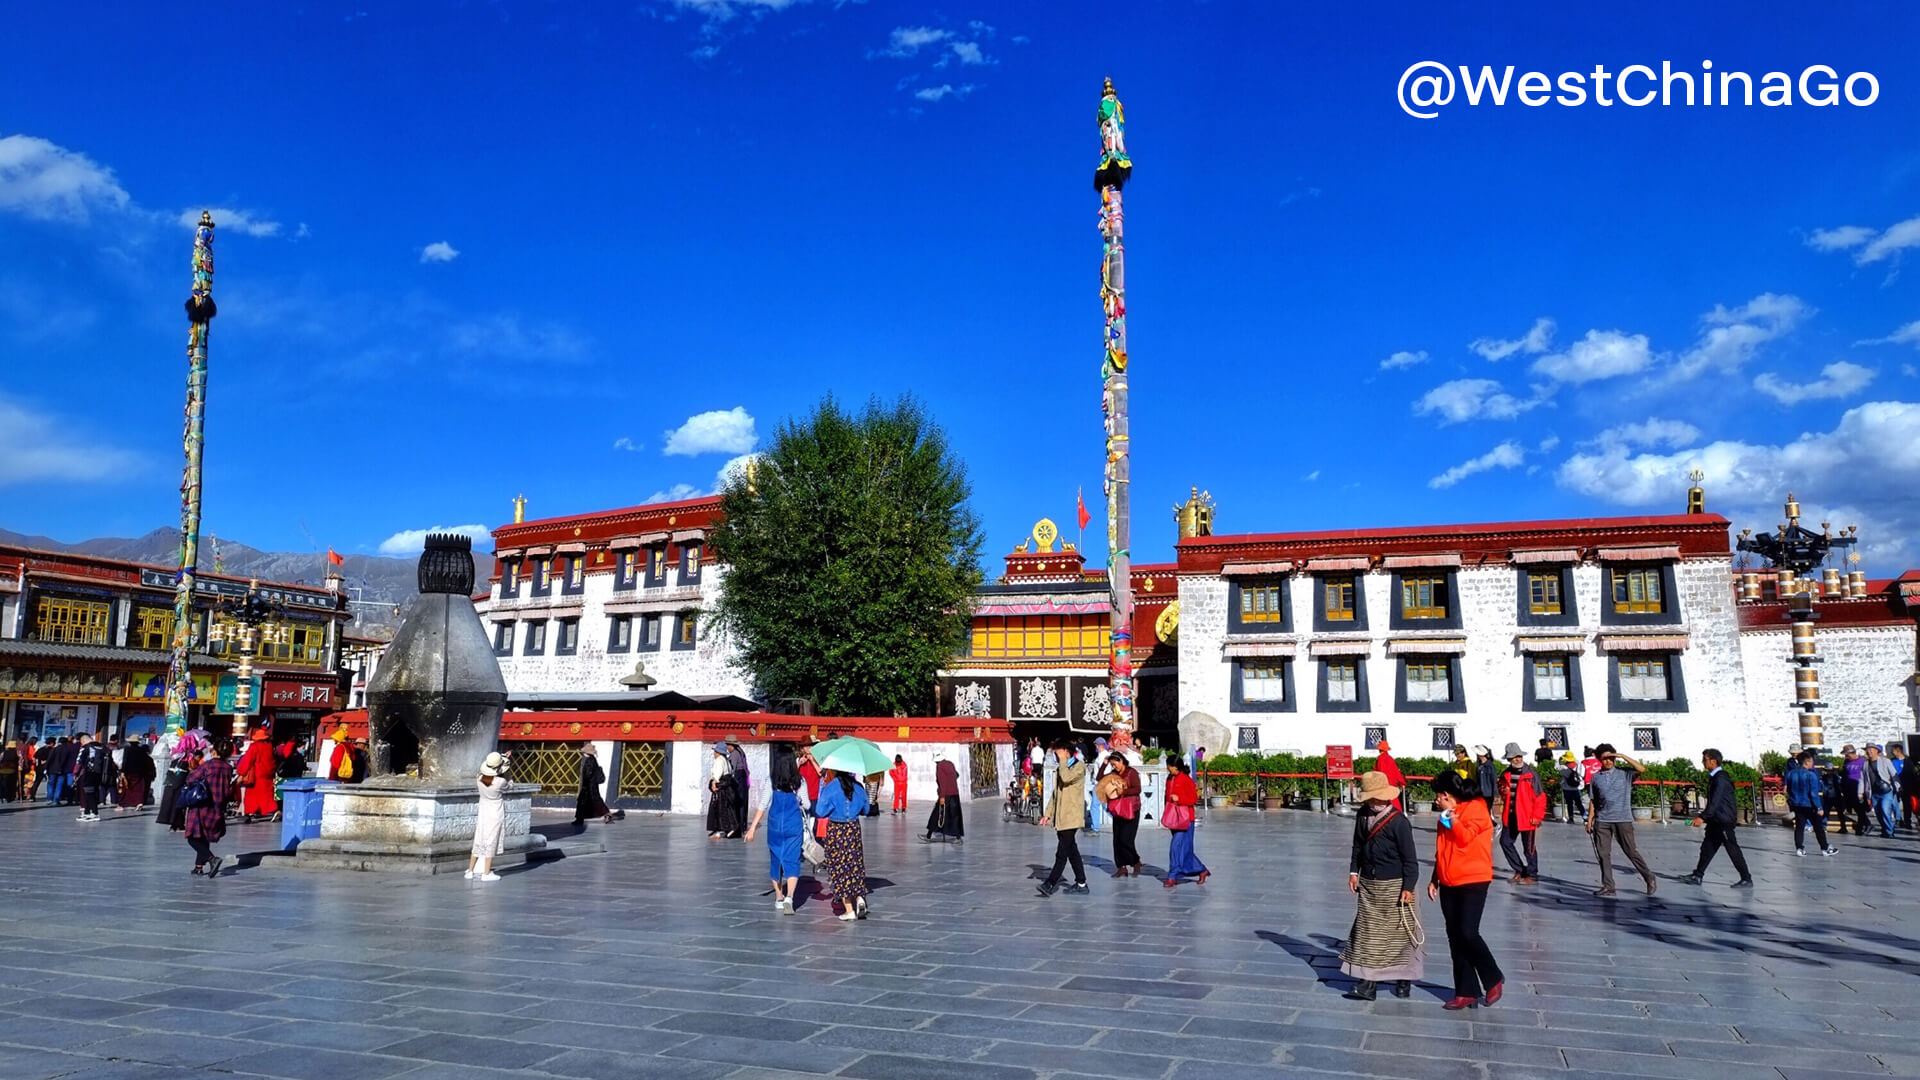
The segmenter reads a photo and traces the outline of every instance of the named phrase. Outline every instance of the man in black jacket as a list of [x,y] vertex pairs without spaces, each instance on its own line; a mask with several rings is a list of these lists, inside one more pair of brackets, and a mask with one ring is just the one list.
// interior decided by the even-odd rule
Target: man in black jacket
[[1702,764],[1709,774],[1706,806],[1701,815],[1692,820],[1692,825],[1706,829],[1696,869],[1684,879],[1688,884],[1700,885],[1711,861],[1723,845],[1741,878],[1731,886],[1737,888],[1752,888],[1753,880],[1735,835],[1737,812],[1734,783],[1722,768],[1722,756],[1718,750],[1709,748],[1702,752]]
[[81,812],[77,820],[84,822],[95,822],[99,820],[98,810],[100,805],[102,788],[106,782],[110,761],[107,749],[93,740],[91,734],[83,733],[78,736],[73,769],[74,780],[79,790],[81,801]]

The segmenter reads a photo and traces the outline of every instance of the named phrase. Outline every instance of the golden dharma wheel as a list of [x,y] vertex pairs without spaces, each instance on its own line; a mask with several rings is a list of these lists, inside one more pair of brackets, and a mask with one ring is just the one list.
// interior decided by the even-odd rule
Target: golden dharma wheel
[[523,722],[520,729],[521,734],[526,735],[532,734],[534,730],[534,725],[530,722]]
[[573,734],[579,734],[582,729],[582,725],[576,721],[569,725],[569,732]]
[[675,734],[679,734],[684,732],[685,728],[684,722],[676,721],[672,725],[672,729]]
[[623,734],[631,733],[633,726],[631,721],[622,722],[621,729]]

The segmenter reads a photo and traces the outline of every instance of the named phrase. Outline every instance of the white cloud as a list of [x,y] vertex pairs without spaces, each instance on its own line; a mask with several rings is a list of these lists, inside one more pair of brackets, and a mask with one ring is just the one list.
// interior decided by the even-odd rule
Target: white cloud
[[1550,435],[1542,440],[1538,447],[1538,452],[1542,454],[1549,453],[1557,447],[1561,441],[1558,435]]
[[1857,345],[1906,344],[1920,347],[1920,319],[1900,327],[1884,338],[1862,340],[1855,343]]
[[292,239],[305,239],[311,236],[309,226],[304,221],[298,224]]
[[140,458],[129,452],[97,444],[75,433],[75,421],[33,411],[25,406],[0,396],[0,486],[41,482],[79,483],[122,479],[140,466]]
[[[1634,507],[1670,505],[1677,511],[1682,505],[1689,471],[1697,467],[1705,473],[1709,505],[1727,507],[1728,516],[1761,530],[1777,525],[1780,503],[1788,492],[1796,492],[1808,508],[1808,520],[1845,523],[1860,519],[1857,511],[1845,508],[1870,507],[1881,534],[1862,538],[1886,553],[1904,555],[1907,539],[1920,531],[1920,404],[1894,401],[1864,403],[1844,413],[1832,431],[1806,433],[1782,445],[1763,445],[1727,440],[1673,453],[1632,453],[1621,444],[1571,456],[1559,469],[1557,480],[1564,487],[1605,502]],[[1830,508],[1832,516],[1820,517],[1815,505]]]
[[9,211],[39,220],[85,223],[94,211],[125,211],[131,207],[131,198],[115,179],[112,170],[96,163],[83,154],[66,149],[44,139],[23,135],[0,136],[0,211]]
[[672,0],[673,5],[678,8],[694,11],[707,17],[709,21],[724,22],[744,13],[759,13],[782,10],[804,0]]
[[1516,442],[1506,441],[1495,447],[1487,453],[1452,467],[1429,481],[1429,487],[1435,489],[1447,489],[1470,476],[1497,468],[1514,468],[1524,463],[1525,452]]
[[1321,477],[1321,470],[1316,469],[1302,477],[1303,481],[1308,482],[1315,482]]
[[997,62],[984,54],[979,44],[975,42],[955,42],[950,45],[952,54],[963,64],[970,65],[987,65]]
[[1510,419],[1541,404],[1540,399],[1522,401],[1505,392],[1497,381],[1486,379],[1460,379],[1445,383],[1428,392],[1414,406],[1418,415],[1439,414],[1444,425],[1476,419]]
[[1808,245],[1820,251],[1829,252],[1858,249],[1853,257],[1856,264],[1864,265],[1890,258],[1907,249],[1920,247],[1920,214],[1892,225],[1881,233],[1859,225],[1815,230],[1808,240]]
[[1729,309],[1718,305],[1702,318],[1707,327],[1693,347],[1679,357],[1671,373],[1673,379],[1688,379],[1708,372],[1734,374],[1755,355],[1761,346],[1786,334],[1815,312],[1797,297],[1769,293],[1758,296],[1739,308]]
[[420,553],[423,549],[425,539],[429,534],[446,533],[465,535],[472,539],[476,546],[490,542],[490,532],[486,526],[477,524],[453,526],[436,526],[425,529],[401,530],[380,543],[377,550],[380,554],[394,556]]
[[957,87],[950,84],[943,84],[936,87],[928,87],[916,91],[913,96],[921,101],[938,102],[948,97],[963,98],[973,91],[976,87],[972,84],[967,84]]
[[730,410],[706,412],[692,416],[679,428],[665,433],[664,454],[670,456],[690,456],[708,453],[742,454],[751,450],[757,439],[754,419],[742,406]]
[[1605,448],[1666,447],[1677,449],[1695,444],[1702,434],[1693,424],[1682,421],[1651,418],[1646,421],[1622,425],[1604,430],[1588,444]]
[[612,444],[614,449],[632,452],[639,452],[645,448],[639,444],[636,444],[631,438],[625,437],[618,437]]
[[[204,209],[213,219],[218,235],[226,235],[237,232],[253,237],[266,238],[278,236],[283,224],[257,215],[249,211],[217,207]],[[179,212],[177,219],[179,224],[190,229],[198,226],[203,208],[190,208]]]
[[1424,363],[1429,359],[1428,354],[1425,350],[1415,351],[1403,351],[1397,351],[1381,362],[1379,366],[1381,370],[1391,370],[1407,368]]
[[890,32],[888,47],[869,53],[870,56],[883,56],[897,58],[908,58],[916,55],[922,48],[948,41],[954,37],[951,31],[923,26],[919,27],[897,27]]
[[555,324],[527,324],[515,315],[497,315],[453,323],[446,327],[448,344],[455,351],[464,354],[514,360],[568,361],[581,357],[588,349],[587,341],[570,328]]
[[1489,361],[1499,361],[1516,354],[1534,355],[1545,352],[1550,346],[1556,329],[1554,320],[1541,316],[1522,338],[1509,340],[1486,338],[1475,339],[1468,348]]
[[1589,330],[1581,340],[1575,342],[1563,352],[1540,357],[1532,366],[1532,372],[1560,382],[1577,384],[1635,373],[1647,368],[1652,361],[1648,338],[1640,333],[1630,335],[1618,330]]
[[676,502],[701,497],[711,493],[692,484],[678,483],[669,488],[656,491],[646,499],[644,503]]
[[1875,230],[1866,227],[1849,225],[1828,229],[1816,229],[1808,238],[1807,245],[1819,251],[1830,252],[1845,250],[1860,246],[1875,236]]
[[1845,361],[1837,361],[1822,368],[1821,378],[1805,383],[1789,382],[1772,373],[1763,373],[1754,380],[1754,387],[1785,405],[1793,405],[1805,400],[1847,397],[1865,388],[1877,374],[1871,369]]
[[460,252],[449,243],[444,241],[439,241],[428,244],[421,250],[419,258],[421,263],[444,263],[451,262],[459,256]]

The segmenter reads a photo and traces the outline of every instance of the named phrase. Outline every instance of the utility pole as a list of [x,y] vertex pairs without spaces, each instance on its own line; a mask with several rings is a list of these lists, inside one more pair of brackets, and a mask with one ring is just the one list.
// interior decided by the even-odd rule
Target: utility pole
[[1101,199],[1099,226],[1103,243],[1101,295],[1104,312],[1103,408],[1106,437],[1104,485],[1107,498],[1108,573],[1110,586],[1111,644],[1109,695],[1112,708],[1112,745],[1121,749],[1131,744],[1136,712],[1131,647],[1133,601],[1130,574],[1130,458],[1122,190],[1132,170],[1124,139],[1124,113],[1110,78],[1105,81],[1098,112],[1102,151],[1094,182]]
[[171,734],[184,730],[193,689],[190,661],[194,644],[193,605],[196,584],[202,493],[202,453],[208,367],[208,338],[210,323],[217,311],[212,295],[214,222],[204,210],[195,231],[192,259],[192,287],[185,308],[189,323],[187,395],[184,438],[185,465],[181,487],[181,564],[176,583],[175,618],[166,703],[166,728]]

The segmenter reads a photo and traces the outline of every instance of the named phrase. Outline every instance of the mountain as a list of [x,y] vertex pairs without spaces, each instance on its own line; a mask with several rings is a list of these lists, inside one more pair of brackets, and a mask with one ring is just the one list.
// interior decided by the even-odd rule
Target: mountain
[[[389,637],[399,621],[395,609],[404,606],[417,592],[416,558],[348,554],[342,571],[355,618],[349,629],[355,636]],[[219,540],[217,546],[219,565],[216,569],[214,542],[203,536],[199,565],[201,570],[282,583],[323,586],[326,569],[325,553],[265,552],[233,541]],[[178,566],[181,533],[175,528],[160,528],[138,538],[99,538],[68,544],[42,536],[19,534],[0,527],[0,543],[166,566]]]

